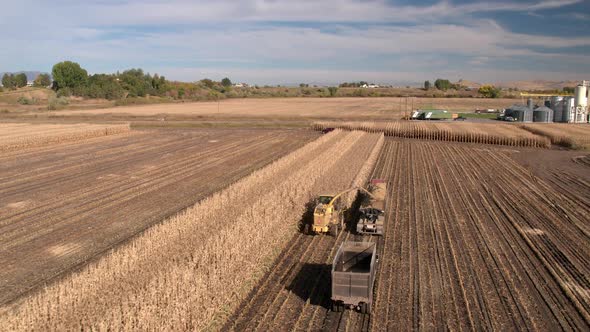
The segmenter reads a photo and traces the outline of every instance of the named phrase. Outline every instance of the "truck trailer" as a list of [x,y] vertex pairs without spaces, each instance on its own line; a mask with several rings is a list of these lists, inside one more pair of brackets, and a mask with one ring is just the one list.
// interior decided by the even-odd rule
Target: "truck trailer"
[[343,242],[340,247],[334,259],[331,273],[332,279],[331,290],[332,310],[338,312],[342,311],[346,308],[355,309],[359,310],[362,314],[369,314],[371,311],[373,296],[373,291],[378,260],[376,249],[376,243],[372,242]]
[[387,185],[385,180],[379,179],[373,179],[371,182],[371,188],[372,190],[368,206],[363,207],[359,209],[360,216],[356,228],[357,233],[362,234],[369,234],[382,235],[383,233],[385,218],[385,202],[387,190]]

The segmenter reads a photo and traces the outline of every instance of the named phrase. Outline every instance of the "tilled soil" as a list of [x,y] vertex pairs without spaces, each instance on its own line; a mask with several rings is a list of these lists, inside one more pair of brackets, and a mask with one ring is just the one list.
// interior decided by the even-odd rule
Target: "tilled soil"
[[376,293],[376,302],[371,329],[380,331],[419,329],[531,330],[589,329],[588,280],[590,255],[589,210],[580,201],[564,196],[527,171],[499,150],[484,147],[476,148],[434,143],[389,141],[384,153],[389,159],[384,164],[385,173],[392,183],[386,231]]
[[158,222],[308,142],[318,135],[304,130],[147,130],[126,136],[91,139],[82,143],[72,143],[0,154],[0,272],[0,303],[6,303],[78,266]]
[[[384,178],[389,181],[386,230],[383,237],[363,237],[342,231],[338,237],[296,234],[264,278],[225,326],[223,330],[274,330],[385,331],[418,329],[427,330],[572,330],[585,330],[589,329],[590,222],[590,210],[579,197],[588,197],[588,188],[569,186],[569,195],[546,183],[513,160],[505,150],[484,146],[388,139],[374,172],[373,178]],[[372,315],[365,315],[349,310],[339,313],[330,311],[330,270],[333,257],[340,243],[350,239],[377,241],[380,254]]]

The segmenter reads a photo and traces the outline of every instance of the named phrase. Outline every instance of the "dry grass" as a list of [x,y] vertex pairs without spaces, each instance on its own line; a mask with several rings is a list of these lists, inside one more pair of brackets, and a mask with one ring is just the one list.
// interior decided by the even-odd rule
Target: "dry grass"
[[110,124],[106,125],[98,124],[39,124],[17,123],[0,123],[0,152],[5,151],[11,151],[26,148],[66,142],[78,141],[94,137],[105,136],[128,132],[130,131],[129,124]]
[[0,326],[7,330],[199,330],[217,328],[256,284],[292,236],[308,202],[320,192],[334,192],[365,181],[373,167],[383,142],[383,136],[361,132],[335,131],[280,159],[159,225],[152,228],[126,245],[108,254],[82,270],[9,308],[4,308],[0,315]]
[[547,137],[551,140],[551,143],[575,149],[590,149],[590,125],[586,124],[576,124],[554,123],[544,124],[538,123],[540,124],[531,124],[521,125],[522,128],[535,134]]
[[316,130],[321,130],[327,128],[338,128],[348,130],[360,130],[373,133],[383,133],[388,136],[407,138],[475,143],[530,147],[541,147],[546,148],[550,147],[550,142],[547,138],[536,135],[511,124],[493,123],[488,124],[482,123],[442,122],[410,121],[399,121],[395,122],[315,122],[312,127]]

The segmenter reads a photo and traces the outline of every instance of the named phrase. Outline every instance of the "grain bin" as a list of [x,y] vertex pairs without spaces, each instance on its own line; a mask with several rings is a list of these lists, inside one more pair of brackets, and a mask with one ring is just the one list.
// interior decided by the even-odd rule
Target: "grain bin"
[[572,97],[567,97],[565,98],[564,99],[564,107],[562,119],[562,122],[569,123],[573,123],[575,119],[576,109],[574,105],[575,105],[575,99]]
[[510,116],[514,118],[516,122],[533,122],[533,110],[527,107],[528,106],[518,105],[514,105],[512,106],[506,110],[506,116]]
[[553,110],[547,107],[543,106],[539,107],[537,107],[533,112],[533,122],[540,122],[544,123],[553,122]]
[[564,98],[560,96],[553,96],[555,97],[551,97],[550,103],[550,107],[553,111],[554,112],[553,119],[554,122],[563,122],[564,102]]

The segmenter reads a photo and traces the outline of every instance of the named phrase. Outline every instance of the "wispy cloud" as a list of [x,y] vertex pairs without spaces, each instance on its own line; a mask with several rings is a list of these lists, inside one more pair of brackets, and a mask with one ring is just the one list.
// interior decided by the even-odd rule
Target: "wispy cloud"
[[[272,83],[271,72],[282,73],[291,77],[276,74],[275,80],[299,81],[300,73],[321,73],[328,80],[366,74],[384,81],[387,74],[392,81],[412,74],[418,81],[436,74],[463,72],[459,77],[488,80],[478,75],[506,75],[528,71],[531,76],[542,71],[534,65],[560,65],[562,75],[580,75],[579,71],[562,66],[590,63],[588,52],[571,53],[571,49],[590,50],[590,35],[572,36],[541,32],[514,32],[508,25],[498,23],[497,14],[510,13],[539,21],[531,16],[548,15],[553,9],[570,10],[582,4],[582,0],[544,1],[485,1],[463,4],[445,0],[426,5],[399,5],[387,0],[303,0],[299,1],[283,0],[204,0],[200,1],[178,0],[100,0],[80,2],[69,0],[42,1],[23,0],[6,3],[0,13],[0,29],[10,32],[0,36],[0,60],[1,70],[12,70],[11,67],[48,69],[55,62],[66,59],[78,61],[91,71],[113,71],[138,66],[153,72],[158,71],[175,79],[198,79],[197,72],[186,68],[192,68],[258,73],[260,82]],[[501,70],[518,64],[528,67],[521,70]],[[576,19],[587,19],[587,14],[579,13]]]

